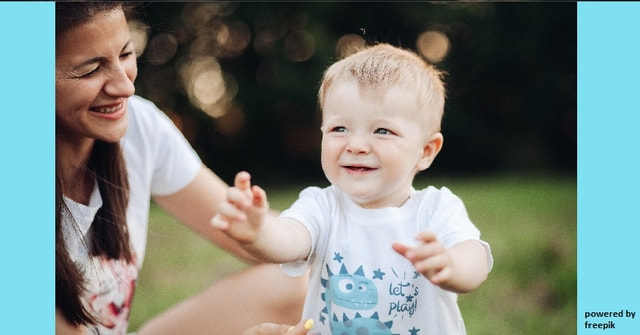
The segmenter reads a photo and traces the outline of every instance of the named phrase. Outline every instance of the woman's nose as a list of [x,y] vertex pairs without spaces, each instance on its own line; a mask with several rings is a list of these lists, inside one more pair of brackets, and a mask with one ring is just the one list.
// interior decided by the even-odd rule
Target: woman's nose
[[132,96],[135,92],[135,87],[133,81],[136,75],[132,75],[132,69],[128,69],[124,65],[120,65],[114,68],[109,79],[105,84],[104,89],[105,93],[111,96],[118,97],[127,97]]

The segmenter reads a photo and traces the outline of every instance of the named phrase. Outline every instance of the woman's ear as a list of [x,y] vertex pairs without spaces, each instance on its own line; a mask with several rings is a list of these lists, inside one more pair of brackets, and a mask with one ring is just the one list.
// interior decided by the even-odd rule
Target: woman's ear
[[425,170],[430,167],[430,166],[441,149],[443,144],[443,136],[440,132],[436,132],[429,138],[427,143],[423,148],[422,156],[421,157],[417,164],[417,170],[421,171]]

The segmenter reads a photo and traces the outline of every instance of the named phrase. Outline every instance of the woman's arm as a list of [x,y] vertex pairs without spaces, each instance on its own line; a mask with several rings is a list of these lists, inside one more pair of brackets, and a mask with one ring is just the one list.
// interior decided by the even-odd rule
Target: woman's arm
[[[215,283],[205,290],[176,305],[145,323],[136,333],[140,335],[159,335],[182,334],[186,335],[223,334],[240,334],[255,325],[268,322],[280,324],[293,324],[300,320],[308,281],[308,271],[304,276],[293,278],[288,276],[281,270],[279,265],[264,264],[250,267],[235,273]],[[191,229],[225,249],[247,260],[256,261],[235,242],[225,234],[211,225],[211,218],[217,213],[220,203],[225,200],[228,187],[223,181],[207,168],[203,166],[192,182],[180,191],[168,196],[155,197],[156,202]]]
[[[302,276],[293,278],[288,276],[281,270],[279,265],[265,264],[250,267],[246,269],[235,273],[218,281],[205,290],[176,305],[150,320],[137,331],[137,335],[200,335],[223,334],[241,334],[248,329],[256,325],[264,323],[287,324],[294,324],[301,319],[304,299],[307,290],[309,271]],[[299,334],[295,332],[290,334]]]
[[69,323],[65,317],[63,316],[61,311],[56,307],[55,316],[55,335],[88,335],[86,327],[82,326],[75,326]]

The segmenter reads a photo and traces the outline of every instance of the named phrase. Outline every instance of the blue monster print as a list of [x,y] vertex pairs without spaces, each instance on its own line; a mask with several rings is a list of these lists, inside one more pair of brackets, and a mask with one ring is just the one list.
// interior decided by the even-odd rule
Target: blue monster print
[[392,335],[390,328],[392,324],[392,321],[384,323],[379,320],[377,312],[368,318],[362,317],[358,312],[353,319],[349,319],[344,315],[342,323],[335,316],[330,324],[332,334],[345,335]]
[[[381,322],[376,311],[371,317],[363,317],[360,313],[356,313],[354,317],[350,319],[344,314],[341,321],[335,314],[332,314],[332,306],[335,305],[354,310],[368,310],[374,308],[378,302],[378,292],[376,287],[372,280],[365,277],[364,272],[361,265],[353,274],[349,274],[344,264],[342,264],[339,274],[334,274],[326,264],[328,279],[321,278],[321,283],[326,290],[322,297],[326,304],[326,308],[322,311],[329,316],[329,323],[332,334],[347,335],[392,335],[390,329],[393,322]],[[320,321],[325,320],[321,316]]]
[[342,265],[340,274],[332,274],[327,265],[329,276],[327,290],[331,297],[331,301],[337,305],[352,309],[363,310],[374,308],[378,301],[378,292],[373,282],[369,279],[365,277],[362,267],[359,267],[354,274],[348,274],[344,265]]

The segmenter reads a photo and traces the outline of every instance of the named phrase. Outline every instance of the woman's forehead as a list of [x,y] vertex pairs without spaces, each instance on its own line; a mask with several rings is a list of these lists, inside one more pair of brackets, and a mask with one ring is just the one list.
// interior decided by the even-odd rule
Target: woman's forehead
[[56,51],[57,56],[75,54],[79,53],[86,55],[94,54],[97,58],[104,48],[120,48],[130,40],[130,34],[126,19],[122,10],[116,9],[102,12],[85,22],[70,28],[61,35],[57,40]]

